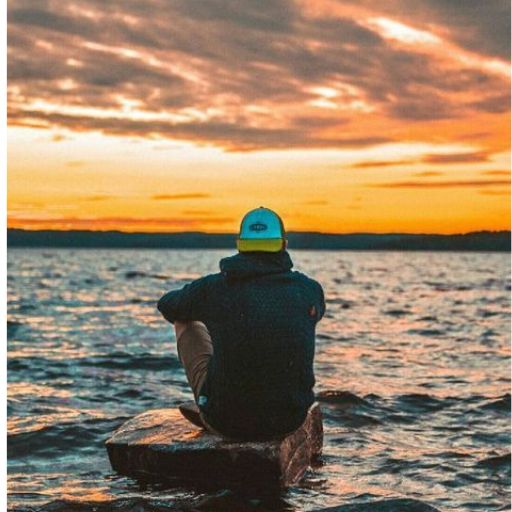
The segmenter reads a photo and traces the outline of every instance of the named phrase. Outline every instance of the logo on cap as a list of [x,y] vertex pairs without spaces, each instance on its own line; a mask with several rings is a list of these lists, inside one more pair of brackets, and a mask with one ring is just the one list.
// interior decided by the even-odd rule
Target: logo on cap
[[249,225],[249,230],[251,231],[260,232],[265,231],[269,228],[268,227],[266,224],[259,222],[254,223]]

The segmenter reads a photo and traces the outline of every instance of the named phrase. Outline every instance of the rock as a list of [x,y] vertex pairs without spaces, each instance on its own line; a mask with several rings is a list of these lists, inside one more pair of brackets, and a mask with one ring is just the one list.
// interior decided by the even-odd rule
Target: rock
[[229,440],[197,428],[183,418],[178,409],[164,409],[150,410],[135,417],[124,424],[105,442],[112,468],[121,474],[147,481],[184,482],[219,487],[285,487],[297,481],[304,473],[313,459],[321,453],[323,441],[322,417],[319,405],[315,403],[310,409],[303,425],[293,433],[283,438],[264,442],[245,442]]

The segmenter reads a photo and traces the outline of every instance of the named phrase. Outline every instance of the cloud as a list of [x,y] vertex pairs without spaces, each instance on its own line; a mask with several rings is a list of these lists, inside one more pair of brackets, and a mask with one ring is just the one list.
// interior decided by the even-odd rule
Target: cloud
[[[488,0],[484,3],[480,0],[387,0],[379,5],[382,14],[392,17],[398,17],[402,22],[406,22],[420,29],[427,30],[434,26],[444,34],[448,33],[451,39],[466,50],[483,54],[488,56],[505,59],[510,58],[510,25],[511,9],[509,0]],[[344,5],[353,4],[371,9],[376,9],[376,4],[371,0],[347,0]]]
[[441,176],[443,173],[435,171],[425,171],[421,172],[413,174],[414,177],[428,177]]
[[[292,0],[216,0],[192,2],[188,0],[149,0],[145,2],[85,0],[78,3],[20,0],[10,5],[8,13],[8,116],[10,125],[66,128],[78,131],[92,130],[123,136],[156,137],[215,145],[231,151],[290,148],[337,148],[373,146],[394,140],[393,130],[381,129],[388,123],[419,123],[447,119],[472,119],[479,113],[499,114],[508,111],[509,83],[503,72],[508,42],[506,14],[510,7],[492,0],[483,5],[473,0],[446,2],[431,0],[391,0],[381,7],[370,1],[346,2],[344,10],[329,9],[320,1],[316,9]],[[388,39],[365,21],[371,16],[399,17],[399,22],[430,34],[435,29],[442,44],[461,45],[460,59],[451,58],[458,48],[404,46]],[[493,66],[488,54],[503,59]],[[370,129],[360,130],[361,121]]]
[[369,168],[386,167],[390,167],[404,165],[408,164],[415,163],[415,160],[407,160],[385,161],[369,161],[357,162],[349,166],[352,168]]
[[456,180],[452,181],[406,181],[383,183],[379,183],[368,185],[367,186],[374,188],[443,188],[482,187],[495,186],[510,185],[509,180]]
[[[368,168],[391,167],[418,163],[441,164],[480,163],[489,161],[490,154],[485,151],[474,151],[476,152],[433,154],[428,154],[416,159],[381,161],[364,161],[355,163],[349,166],[352,168]],[[414,175],[416,176],[436,176],[442,174],[435,171],[427,171],[420,173]]]
[[489,160],[489,154],[486,152],[481,151],[477,152],[463,153],[441,154],[429,154],[421,158],[422,162],[437,164],[466,163],[476,163],[485,162]]
[[91,201],[93,202],[110,200],[115,198],[115,196],[109,195],[89,195],[91,196],[86,196],[82,198],[85,201]]
[[479,193],[483,195],[500,196],[510,196],[510,191],[504,190],[487,190],[484,189],[479,191]]
[[504,92],[506,93],[492,95],[471,103],[470,106],[476,110],[483,111],[490,113],[502,113],[510,111],[510,104],[511,98],[509,92]]
[[[54,134],[53,136],[52,134],[51,140],[54,142],[60,142],[65,140],[69,140],[69,137],[65,136],[61,134]],[[30,123],[27,125],[30,126]]]
[[307,129],[254,127],[238,123],[229,123],[217,120],[179,123],[173,123],[168,121],[154,122],[138,121],[127,119],[117,118],[114,123],[110,118],[103,118],[55,113],[44,113],[25,110],[24,114],[11,113],[10,125],[23,125],[23,115],[28,115],[32,120],[37,119],[48,122],[48,126],[63,125],[77,131],[98,130],[109,135],[139,136],[158,136],[207,144],[216,144],[232,151],[249,151],[259,149],[276,149],[296,147],[325,148],[331,147],[352,148],[371,146],[393,141],[390,137],[369,135],[362,137],[330,136],[314,135]]
[[197,199],[203,199],[211,197],[209,194],[199,193],[182,193],[180,194],[164,194],[154,195],[150,198],[153,200],[162,200],[169,201],[174,200]]
[[484,4],[479,0],[423,0],[435,16],[437,21],[442,23],[446,20],[450,20],[450,25],[452,29],[452,35],[457,42],[472,51],[483,52],[489,55],[506,59],[510,57],[510,20],[511,16],[509,0],[487,0]]
[[8,226],[13,227],[22,226],[27,229],[90,229],[99,230],[122,229],[136,229],[140,228],[149,229],[191,229],[203,226],[207,224],[215,225],[233,223],[235,219],[229,217],[217,216],[205,216],[207,217],[184,218],[145,218],[123,217],[108,217],[102,218],[88,217],[84,218],[74,217],[34,218],[28,217],[24,218],[18,217],[8,219]]
[[487,175],[499,175],[510,176],[511,172],[510,170],[491,170],[487,171],[483,171],[482,174]]

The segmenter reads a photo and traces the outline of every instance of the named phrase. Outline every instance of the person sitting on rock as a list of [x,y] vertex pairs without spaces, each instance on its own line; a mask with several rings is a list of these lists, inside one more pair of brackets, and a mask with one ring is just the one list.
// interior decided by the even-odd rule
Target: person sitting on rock
[[294,431],[304,422],[309,408],[314,401],[314,374],[315,326],[325,313],[324,293],[320,284],[302,273],[291,270],[293,265],[288,252],[285,231],[281,218],[271,210],[261,207],[247,213],[242,220],[237,242],[238,254],[220,260],[220,272],[197,279],[179,290],[170,291],[159,300],[157,307],[166,320],[175,325],[178,354],[200,411],[200,417],[206,428],[229,438],[254,440],[278,437]]

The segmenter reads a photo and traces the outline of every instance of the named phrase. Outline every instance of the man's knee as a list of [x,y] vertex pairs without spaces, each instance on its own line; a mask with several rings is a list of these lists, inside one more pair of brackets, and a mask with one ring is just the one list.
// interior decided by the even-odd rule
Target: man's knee
[[178,355],[180,360],[185,366],[194,365],[196,361],[206,354],[211,354],[213,351],[211,339],[205,324],[199,321],[190,321],[188,322],[175,322],[175,326],[177,346]]
[[190,322],[175,322],[178,356],[185,369],[188,381],[194,393],[196,400],[206,376],[209,361],[213,353],[213,346],[211,338],[206,326],[202,322],[196,321]]
[[178,340],[187,327],[189,323],[190,322],[186,322],[176,321],[174,323],[175,334],[176,336],[176,340]]
[[202,322],[198,321],[174,321],[174,325],[176,340],[180,340],[179,339],[185,331],[191,330],[195,330],[199,329],[202,330],[207,328]]

